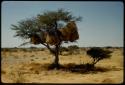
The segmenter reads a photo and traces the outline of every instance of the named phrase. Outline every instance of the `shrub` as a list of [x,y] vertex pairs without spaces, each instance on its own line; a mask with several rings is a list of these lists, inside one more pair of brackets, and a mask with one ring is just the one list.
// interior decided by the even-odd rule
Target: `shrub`
[[110,53],[111,55],[112,51],[106,50],[104,50],[98,47],[94,47],[94,48],[89,49],[87,52],[88,55],[93,58],[92,66],[93,64],[93,66],[98,62],[101,60],[108,58],[112,57],[111,56]]
[[68,55],[77,54],[81,53],[79,51],[79,47],[76,45],[70,45],[72,46],[64,47],[60,47],[60,54],[61,56],[63,52],[68,52],[67,56]]
[[2,48],[1,50],[5,52],[9,52],[11,50],[8,48]]
[[68,48],[64,47],[60,47],[60,52],[59,52],[61,56],[62,54],[62,52],[67,51],[69,51]]
[[67,49],[72,50],[78,49],[80,48],[76,45],[72,45],[67,47],[69,48]]
[[69,51],[68,48],[64,47],[62,47],[61,46],[60,51]]
[[70,45],[72,46],[68,46],[69,52],[70,55],[75,54],[79,54],[79,47],[76,45]]

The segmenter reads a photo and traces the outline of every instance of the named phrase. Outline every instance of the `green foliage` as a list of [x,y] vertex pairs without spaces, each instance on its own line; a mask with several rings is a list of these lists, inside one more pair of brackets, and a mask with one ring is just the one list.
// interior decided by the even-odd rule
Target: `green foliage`
[[55,22],[61,21],[68,22],[72,20],[77,21],[81,21],[81,17],[76,17],[71,14],[71,12],[67,11],[66,11],[63,9],[59,9],[56,11],[47,11],[42,14],[38,14],[38,16],[37,17],[39,22],[45,26],[46,25],[50,27],[54,27],[55,26]]
[[71,14],[71,12],[67,11],[66,11],[63,9],[59,9],[56,11],[47,11],[42,14],[39,14],[35,17],[30,18],[23,20],[19,21],[17,25],[13,25],[13,23],[11,29],[16,31],[16,33],[15,37],[19,36],[20,37],[24,39],[30,38],[31,36],[32,35],[39,31],[39,29],[50,29],[55,27],[56,24],[58,26],[56,27],[61,27],[65,24],[61,23],[59,23],[59,21],[68,22],[72,20],[77,21],[81,21],[82,18],[80,17],[76,17]]
[[72,50],[78,49],[80,48],[76,45],[72,45],[67,47],[69,48],[67,49]]
[[63,55],[66,55],[79,54],[79,47],[76,45],[70,45],[72,46],[64,47],[60,47],[60,55],[64,54],[63,53],[63,52],[67,52],[68,53]]
[[93,58],[93,65],[97,63],[99,61],[103,59],[110,58],[112,56],[110,55],[112,52],[108,50],[104,50],[100,48],[96,47],[89,49],[87,52],[88,55],[91,55],[89,56]]
[[62,52],[64,51],[68,51],[70,50],[66,47],[60,47],[60,51]]
[[12,25],[11,29],[16,31],[16,35],[13,37],[17,37],[18,36],[25,39],[30,38],[30,36],[38,31],[38,26],[39,26],[35,18],[30,18],[32,19],[27,19],[19,21],[17,25],[13,25],[12,23],[11,27]]

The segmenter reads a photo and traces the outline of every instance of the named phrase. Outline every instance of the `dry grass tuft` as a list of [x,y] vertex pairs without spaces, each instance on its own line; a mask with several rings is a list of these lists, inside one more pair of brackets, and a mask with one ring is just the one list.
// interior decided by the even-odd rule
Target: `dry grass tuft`
[[1,70],[1,74],[6,74],[6,71],[5,70]]
[[109,78],[106,78],[101,82],[106,84],[107,82],[107,84],[111,83],[115,83],[114,82],[113,80]]
[[10,72],[9,75],[11,79],[13,82],[14,83],[22,83],[26,81],[25,77],[23,72],[22,72],[17,69],[18,70],[12,71]]

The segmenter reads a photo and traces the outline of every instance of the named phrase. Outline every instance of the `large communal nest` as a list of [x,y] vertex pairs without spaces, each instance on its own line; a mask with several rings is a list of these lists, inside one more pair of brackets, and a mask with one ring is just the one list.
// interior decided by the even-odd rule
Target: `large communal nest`
[[77,27],[74,21],[69,21],[71,22],[67,23],[68,24],[64,27],[57,30],[53,29],[51,29],[47,31],[48,30],[44,31],[46,30],[41,30],[41,31],[33,35],[32,34],[31,41],[34,45],[35,44],[46,43],[51,45],[55,45],[61,42],[62,41],[68,41],[72,42],[78,39],[79,39],[79,35],[78,32]]

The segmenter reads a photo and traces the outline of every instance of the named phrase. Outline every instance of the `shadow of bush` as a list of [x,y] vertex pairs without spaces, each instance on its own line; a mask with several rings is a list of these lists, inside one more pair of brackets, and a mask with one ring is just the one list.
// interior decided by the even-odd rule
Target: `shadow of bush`
[[[67,64],[61,65],[59,67],[59,70],[66,71],[67,73],[67,71],[75,73],[91,73],[104,72],[109,71],[112,69],[101,67],[93,67],[93,65],[86,63],[88,64],[78,64],[71,63]],[[48,69],[47,67],[48,70],[53,70],[54,68],[53,64],[48,65]]]
[[[108,68],[104,67],[101,67],[97,66],[93,67],[92,65],[87,63],[88,64],[78,64],[71,63],[67,64],[59,65],[59,68],[57,69],[56,70],[65,71],[65,72],[78,73],[82,74],[86,73],[84,74],[92,73],[105,72],[119,69],[117,68],[110,68],[106,67]],[[42,71],[50,71],[55,70],[55,67],[55,65],[53,64],[48,63],[44,64],[36,63],[32,63],[28,65],[30,72],[36,72],[36,71],[40,73]],[[26,66],[27,68],[26,64],[25,66],[22,67],[25,67]]]

